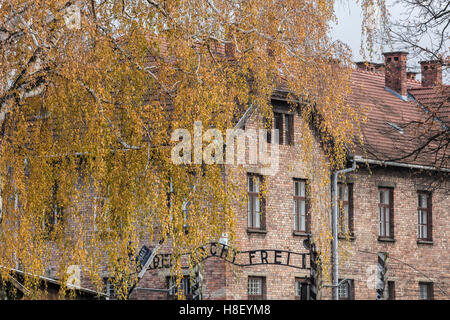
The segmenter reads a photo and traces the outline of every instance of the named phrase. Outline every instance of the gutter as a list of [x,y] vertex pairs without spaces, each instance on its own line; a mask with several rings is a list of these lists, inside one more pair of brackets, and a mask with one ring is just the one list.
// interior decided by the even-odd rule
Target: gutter
[[332,233],[333,237],[332,246],[332,261],[333,283],[332,287],[334,300],[339,300],[339,296],[338,292],[340,283],[339,284],[338,253],[338,201],[337,197],[338,183],[338,177],[339,175],[354,171],[356,168],[356,161],[354,158],[352,162],[352,167],[332,172]]
[[360,156],[355,156],[353,160],[359,163],[363,163],[374,164],[384,166],[388,166],[403,167],[413,169],[429,170],[445,172],[450,172],[450,168],[440,168],[432,166],[417,165],[411,164],[402,163],[391,161],[385,161],[375,160],[364,158]]
[[[74,290],[78,290],[87,293],[94,295],[98,295],[104,297],[109,297],[107,294],[90,289],[77,286],[70,284],[66,284],[67,288]],[[18,269],[5,267],[0,265],[0,267],[19,274],[33,276],[31,277],[35,277],[37,276],[31,273],[22,271]],[[61,282],[56,279],[51,278],[43,276],[38,276],[40,279],[60,286],[62,285]],[[14,279],[13,277],[14,281],[18,281]]]

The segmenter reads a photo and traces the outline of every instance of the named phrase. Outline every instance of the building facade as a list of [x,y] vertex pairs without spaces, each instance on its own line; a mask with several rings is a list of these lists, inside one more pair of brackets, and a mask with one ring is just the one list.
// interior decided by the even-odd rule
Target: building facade
[[[438,124],[448,131],[448,86],[442,85],[442,69],[433,62],[422,62],[422,83],[407,75],[406,64],[407,53],[401,52],[385,53],[385,63],[371,69],[361,62],[352,74],[352,94],[347,100],[356,107],[366,108],[367,121],[362,128],[363,142],[349,158],[349,167],[355,161],[355,170],[339,177],[337,193],[339,208],[338,282],[343,280],[337,291],[339,299],[376,299],[378,253],[387,254],[383,299],[448,299],[450,292],[450,224],[449,171],[447,154],[437,152],[444,159],[437,168],[436,161],[430,154],[413,152],[420,144],[410,124],[424,119],[433,107],[429,102],[443,101],[438,114]],[[273,123],[280,132],[280,167],[275,175],[263,175],[260,167],[246,165],[242,183],[247,183],[248,199],[247,207],[237,209],[236,246],[257,263],[250,266],[237,266],[216,256],[205,261],[202,276],[202,299],[301,299],[303,288],[308,288],[310,273],[309,264],[303,269],[284,265],[289,254],[306,252],[303,242],[308,236],[317,237],[327,228],[331,232],[331,219],[323,220],[318,211],[331,213],[332,189],[330,185],[321,189],[321,202],[310,205],[311,192],[320,192],[314,186],[320,176],[332,176],[332,169],[321,164],[326,160],[320,146],[320,139],[314,132],[311,151],[317,159],[313,168],[307,165],[301,146],[304,142],[304,121],[299,112],[289,108],[282,98],[273,96],[274,114]],[[149,288],[170,288],[168,269],[150,269],[138,286]],[[332,299],[332,254],[331,250],[326,253],[327,274],[323,274],[318,299]],[[134,299],[160,299],[173,298],[173,288],[169,293],[141,290],[134,292]],[[257,113],[245,120],[245,128],[260,129],[265,120]],[[187,270],[183,284],[187,299],[192,295]],[[267,191],[262,199],[257,198],[263,183],[267,183]]]
[[[434,62],[422,62],[422,83],[407,76],[405,52],[385,53],[385,63],[372,68],[361,63],[353,70],[351,79],[352,93],[347,102],[364,111],[367,119],[362,128],[362,142],[355,138],[357,149],[348,159],[348,167],[355,166],[355,170],[338,177],[337,202],[339,206],[338,241],[337,257],[331,247],[333,195],[332,181],[333,171],[323,151],[320,136],[302,117],[300,104],[296,109],[287,103],[285,91],[274,93],[272,126],[279,130],[279,156],[278,167],[275,173],[268,175],[262,166],[249,164],[241,167],[241,183],[247,190],[247,205],[236,207],[236,227],[233,246],[241,252],[237,258],[227,249],[227,238],[205,245],[209,258],[203,262],[199,271],[202,299],[294,299],[309,298],[311,285],[310,257],[304,241],[308,239],[321,239],[323,269],[317,299],[334,299],[331,285],[336,280],[341,283],[337,291],[339,299],[376,299],[378,257],[380,253],[387,254],[384,294],[384,299],[448,299],[450,295],[450,195],[448,174],[450,170],[445,150],[436,152],[443,160],[438,167],[430,154],[413,152],[421,146],[410,125],[427,117],[436,101],[446,101],[436,113],[438,124],[448,131],[449,121],[448,86],[442,85],[442,69]],[[186,299],[194,299],[192,272],[185,268],[181,287],[175,288],[169,271],[170,249],[163,246],[130,296],[131,299],[175,299],[177,290],[182,290]],[[268,121],[256,112],[250,112],[239,123],[241,129],[262,129]],[[105,295],[114,299],[114,291],[105,274]],[[338,257],[338,280],[333,278],[333,260]],[[228,166],[229,172],[238,170],[237,166]],[[309,152],[304,154],[307,143]]]

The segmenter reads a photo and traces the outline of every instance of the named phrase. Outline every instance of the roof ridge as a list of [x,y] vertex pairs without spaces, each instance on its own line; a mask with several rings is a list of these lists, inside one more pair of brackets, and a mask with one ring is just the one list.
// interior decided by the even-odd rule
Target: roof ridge
[[355,67],[351,69],[354,71],[356,71],[361,73],[375,75],[379,76],[383,76],[384,74],[383,72],[373,71],[369,71],[365,70]]

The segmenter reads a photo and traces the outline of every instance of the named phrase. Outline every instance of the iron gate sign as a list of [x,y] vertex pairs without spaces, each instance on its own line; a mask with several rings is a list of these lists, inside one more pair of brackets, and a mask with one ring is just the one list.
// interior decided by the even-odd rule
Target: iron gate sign
[[136,258],[138,272],[140,272],[143,268],[152,254],[152,250],[148,248],[148,247],[144,245],[140,250]]
[[[244,251],[237,251],[224,244],[215,242],[212,242],[197,249],[203,251],[207,254],[204,260],[205,260],[211,257],[217,257],[237,266],[273,265],[286,266],[299,269],[305,269],[309,268],[309,259],[305,258],[310,253],[303,253],[274,249],[263,249]],[[170,268],[172,265],[172,254],[166,254],[163,253],[155,255],[152,263],[149,267],[149,269],[157,269]],[[191,253],[186,253],[182,255],[187,255]]]

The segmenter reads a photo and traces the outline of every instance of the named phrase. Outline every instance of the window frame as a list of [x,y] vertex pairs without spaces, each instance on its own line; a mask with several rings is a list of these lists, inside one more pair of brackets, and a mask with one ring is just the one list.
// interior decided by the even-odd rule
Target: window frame
[[[190,276],[188,275],[183,275],[183,277],[181,280],[180,285],[183,291],[183,295],[186,300],[192,300],[193,296],[192,289],[190,281]],[[166,276],[166,282],[168,291],[167,292],[167,300],[177,300],[178,287],[175,287],[171,290],[169,290],[174,283],[176,279],[173,277],[168,276],[167,278]]]
[[[309,300],[309,293],[310,287],[309,289],[310,283],[308,279],[309,278],[304,277],[300,278],[301,277],[295,277],[294,286],[294,294],[295,300],[302,300],[301,293],[301,288],[302,286],[306,286],[307,294],[307,299],[305,300]],[[297,291],[298,287],[298,284],[300,284],[299,292]]]
[[[338,215],[339,231],[339,235],[342,236],[347,233],[344,229],[342,215],[342,209],[348,206],[348,215],[346,223],[347,229],[348,227],[348,232],[350,236],[354,236],[354,224],[353,226],[354,220],[353,213],[354,209],[353,204],[353,183],[347,183],[339,182],[338,185]],[[348,200],[345,200],[343,191],[341,194],[341,188],[346,186],[347,190],[347,194]]]
[[3,187],[1,183],[1,179],[0,182],[0,226],[1,226],[3,219]]
[[[378,187],[378,236],[379,240],[387,239],[392,240],[394,239],[394,188],[390,187]],[[382,203],[380,196],[380,192],[383,192],[388,191],[388,199],[389,197],[388,203]],[[381,223],[384,227],[384,232],[382,232]],[[386,213],[386,209],[389,209],[389,214]],[[386,231],[389,230],[389,233]],[[383,217],[383,219],[380,218]]]
[[387,300],[395,300],[395,281],[387,281]]
[[[294,178],[293,181],[294,190],[293,194],[294,212],[294,232],[302,233],[306,233],[310,232],[309,204],[308,197],[308,181],[305,179]],[[300,183],[304,183],[304,188],[305,192],[304,196],[301,196],[301,185],[299,184],[299,195],[295,195],[295,189],[296,183]],[[302,223],[300,218],[304,216],[305,222],[305,228],[303,231],[300,227]],[[305,210],[304,215],[301,215],[300,208],[303,201],[305,205]],[[297,212],[296,210],[297,207]]]
[[48,238],[52,237],[56,226],[64,223],[64,207],[58,203],[58,199],[57,197],[59,186],[58,182],[55,180],[53,184],[51,192],[50,207],[45,211],[44,220],[42,221],[45,234],[46,237]]
[[[432,196],[431,192],[425,191],[418,191],[417,194],[418,203],[417,207],[418,229],[417,237],[419,241],[432,241]],[[420,200],[421,195],[427,196],[427,207],[421,207]],[[421,215],[424,211],[426,214],[425,225],[422,220],[421,224]],[[423,233],[421,233],[421,226],[426,228],[426,237],[423,237]]]
[[[264,120],[265,127],[270,127],[270,129],[275,128],[273,129],[278,129],[279,145],[283,145],[292,146],[294,145],[294,113],[287,112],[283,112],[279,110],[273,110],[273,124],[270,126],[266,124],[270,121],[266,117]],[[267,142],[272,144],[272,136],[270,131],[267,136]]]
[[[433,300],[434,298],[434,287],[433,282],[420,282],[418,283],[419,295],[419,300]],[[421,295],[422,292],[421,287],[424,286],[426,287],[427,298],[422,298]]]
[[113,283],[111,278],[106,277],[102,280],[104,280],[105,286],[105,290],[107,295],[106,300],[117,300],[116,291]]
[[[348,280],[341,284],[338,288],[338,294],[339,300],[353,300],[355,299],[354,284],[354,280],[352,279],[348,279]],[[341,287],[345,285],[346,287],[347,285],[347,297],[341,297]],[[339,279],[339,283],[340,282],[344,279]]]
[[[263,177],[264,176],[252,173],[247,173],[247,230],[265,230],[265,200],[262,194],[261,187],[264,181]],[[250,182],[249,184],[249,179],[255,179],[255,178],[259,180],[259,188],[257,192],[249,190]],[[254,199],[259,198],[259,227],[257,227],[255,221],[256,221],[255,216],[256,215],[255,210]],[[249,201],[251,201],[250,212],[249,209]]]
[[[247,296],[248,300],[265,300],[266,298],[266,277],[264,276],[248,276],[247,289]],[[257,295],[253,294],[250,294],[250,290],[249,284],[250,286],[250,280],[256,280],[261,281],[261,294]]]

